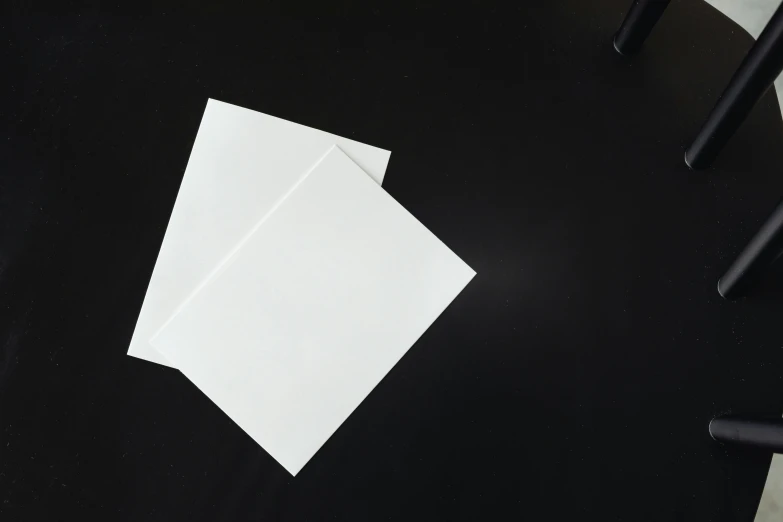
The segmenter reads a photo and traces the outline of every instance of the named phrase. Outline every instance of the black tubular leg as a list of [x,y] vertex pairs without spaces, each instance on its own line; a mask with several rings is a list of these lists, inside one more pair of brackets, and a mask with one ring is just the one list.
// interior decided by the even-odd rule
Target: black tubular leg
[[708,167],[763,94],[773,83],[783,68],[783,6],[779,6],[756,42],[742,62],[696,137],[685,152],[685,162],[691,169],[699,169]]
[[668,5],[670,0],[635,0],[614,38],[614,47],[621,54],[625,56],[631,56],[637,53]]
[[780,201],[773,212],[728,269],[718,282],[718,290],[721,295],[728,299],[739,297],[748,289],[750,284],[783,253],[783,200]]
[[766,419],[737,416],[728,416],[713,419],[709,426],[710,435],[717,441],[733,443],[765,449],[778,453],[783,453],[783,419],[777,418]]

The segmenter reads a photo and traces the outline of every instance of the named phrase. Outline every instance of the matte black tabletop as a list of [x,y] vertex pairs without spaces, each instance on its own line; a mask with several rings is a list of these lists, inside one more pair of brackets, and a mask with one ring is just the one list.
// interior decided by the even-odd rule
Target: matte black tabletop
[[[768,453],[722,446],[707,435],[710,418],[726,412],[779,415],[783,412],[783,270],[767,279],[758,293],[733,304],[718,297],[716,281],[783,194],[783,126],[774,91],[768,92],[709,171],[688,172],[682,154],[753,40],[734,24],[700,0],[673,1],[638,57],[629,61],[612,50],[612,37],[631,0],[509,2],[489,0],[460,7],[435,1],[412,7],[353,2],[225,15],[210,9],[197,17],[165,12],[150,18],[85,13],[77,17],[17,17],[0,19],[0,396],[0,521],[197,521],[670,520],[752,521],[771,460]],[[479,274],[294,479],[178,372],[125,355],[208,96],[392,150],[384,188]]]

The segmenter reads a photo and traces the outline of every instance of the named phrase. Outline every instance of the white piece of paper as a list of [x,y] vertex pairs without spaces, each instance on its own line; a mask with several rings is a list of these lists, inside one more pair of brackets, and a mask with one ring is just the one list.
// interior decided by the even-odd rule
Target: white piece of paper
[[134,332],[127,354],[171,367],[172,365],[149,344],[150,339],[192,293],[211,276],[214,271],[237,247],[252,229],[329,150],[336,144],[377,183],[382,183],[390,155],[388,151],[243,108],[210,99],[207,104]]
[[296,474],[476,274],[473,270],[335,147],[261,224],[242,246],[150,342],[289,472]]

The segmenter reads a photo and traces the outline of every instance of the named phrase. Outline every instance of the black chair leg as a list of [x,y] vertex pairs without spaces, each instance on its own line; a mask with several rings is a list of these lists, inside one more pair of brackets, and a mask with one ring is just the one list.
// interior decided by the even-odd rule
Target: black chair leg
[[631,56],[637,53],[668,5],[671,0],[635,0],[614,38],[614,47],[621,54],[625,56]]
[[783,453],[783,419],[777,418],[756,418],[737,416],[728,416],[713,419],[709,426],[710,435],[716,440],[723,442],[733,443],[765,449],[778,453]]
[[754,45],[745,57],[691,145],[686,149],[685,162],[691,169],[699,169],[708,167],[751,110],[755,104],[773,83],[783,68],[783,6],[779,6]]
[[728,269],[718,282],[718,291],[724,298],[731,299],[739,297],[747,290],[751,283],[759,277],[783,252],[783,200],[780,201],[773,212]]

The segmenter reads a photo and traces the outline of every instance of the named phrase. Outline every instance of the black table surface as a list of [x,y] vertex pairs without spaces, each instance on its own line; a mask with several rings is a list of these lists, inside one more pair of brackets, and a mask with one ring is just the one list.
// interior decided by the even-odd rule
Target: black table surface
[[[765,482],[770,454],[720,445],[708,436],[709,419],[726,412],[779,415],[783,412],[783,330],[779,328],[783,275],[771,275],[758,293],[738,302],[725,302],[716,292],[716,280],[783,194],[783,127],[774,91],[768,92],[710,170],[692,174],[683,164],[683,152],[753,40],[734,24],[701,1],[674,0],[638,57],[625,60],[612,49],[611,38],[631,1],[486,2],[461,6],[432,2],[413,7],[348,2],[305,8],[258,6],[258,12],[231,16],[211,11],[197,15],[17,17],[0,20],[0,336],[0,520],[166,521],[333,520],[752,520]],[[479,273],[471,283],[296,477],[292,477],[177,371],[125,355],[208,96],[393,150],[384,187]]]

